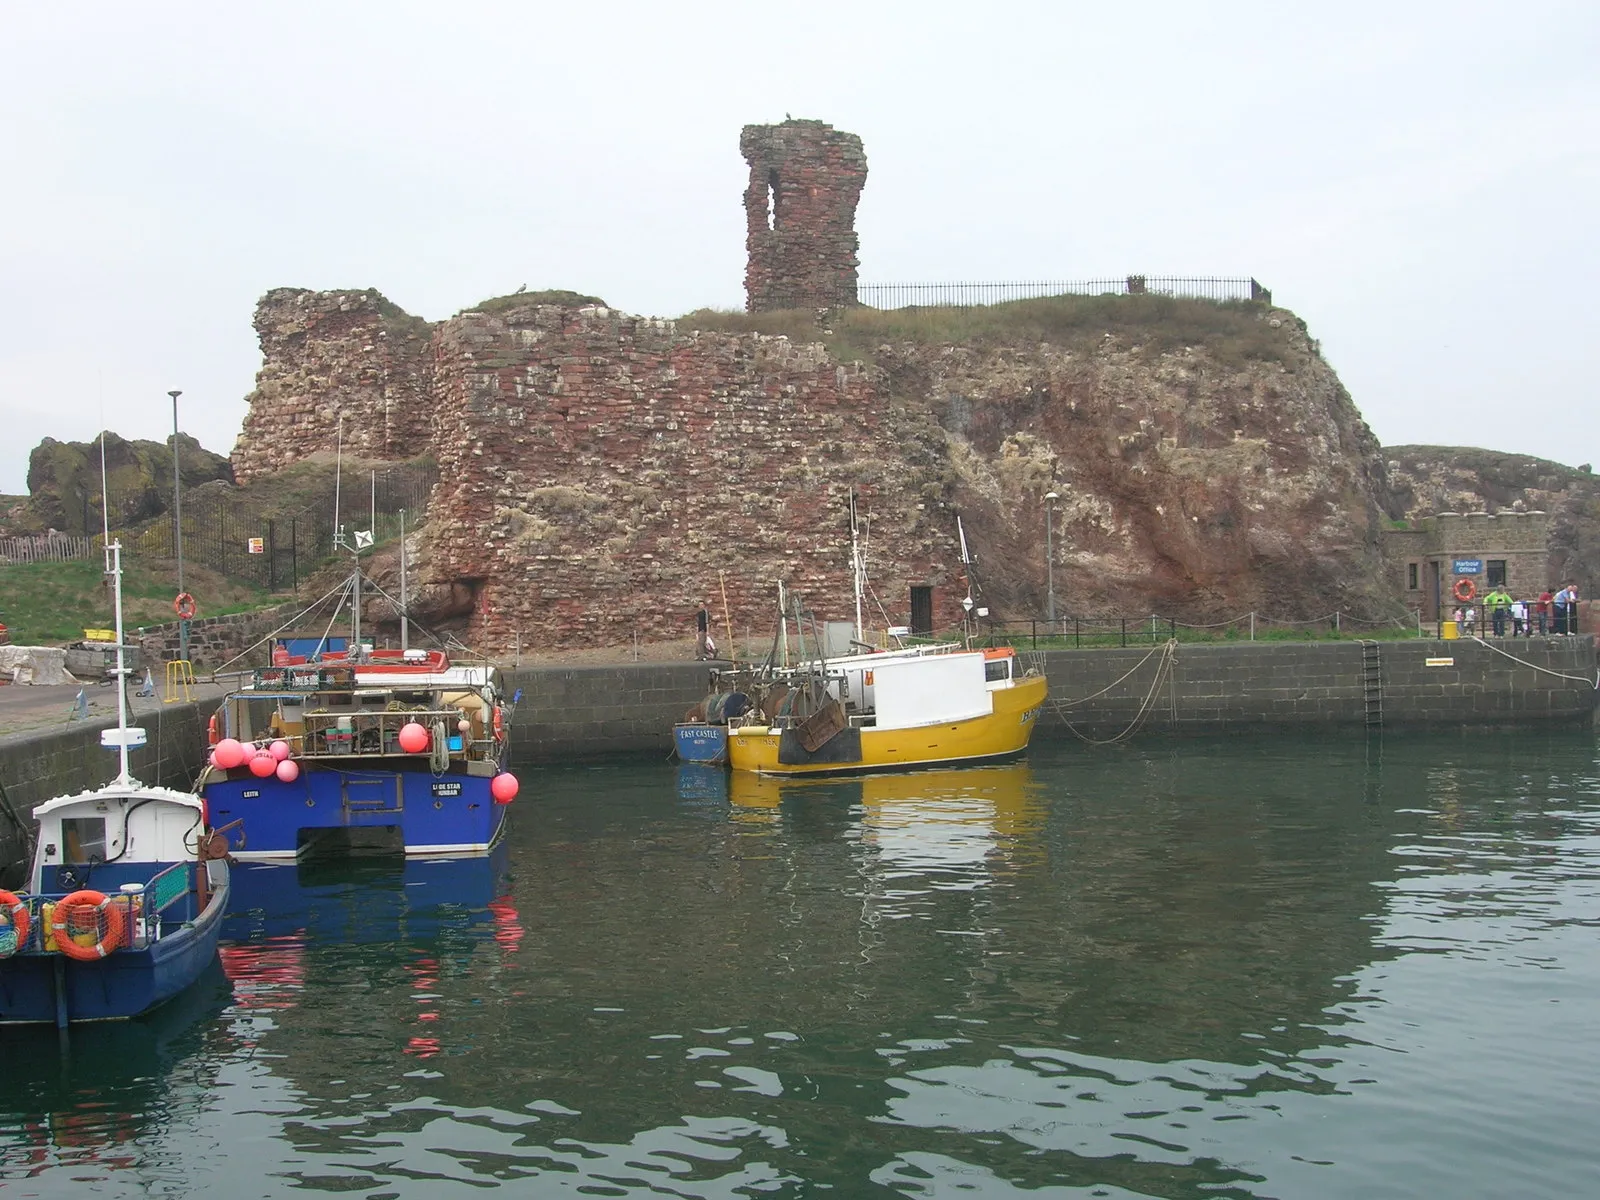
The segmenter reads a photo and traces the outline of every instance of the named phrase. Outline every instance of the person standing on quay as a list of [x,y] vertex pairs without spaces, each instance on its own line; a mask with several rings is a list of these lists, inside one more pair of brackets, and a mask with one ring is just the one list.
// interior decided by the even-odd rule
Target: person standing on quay
[[1548,584],[1539,596],[1535,606],[1539,635],[1545,635],[1549,630],[1554,598]]
[[709,612],[704,603],[700,602],[695,616],[697,633],[697,660],[703,661],[709,659],[710,655],[709,636]]
[[1505,636],[1506,624],[1511,598],[1502,585],[1497,585],[1484,597],[1484,604],[1490,614],[1493,634],[1496,638]]
[[1571,584],[1565,584],[1554,596],[1555,620],[1555,633],[1563,635],[1570,634],[1573,630],[1571,619],[1574,593]]

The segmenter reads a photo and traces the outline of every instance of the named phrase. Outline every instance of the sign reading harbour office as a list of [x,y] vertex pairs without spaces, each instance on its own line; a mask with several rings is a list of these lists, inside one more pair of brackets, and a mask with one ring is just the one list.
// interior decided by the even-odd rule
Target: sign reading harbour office
[[1452,572],[1457,575],[1475,575],[1483,573],[1483,563],[1481,559],[1472,558],[1470,559],[1454,559],[1452,566]]

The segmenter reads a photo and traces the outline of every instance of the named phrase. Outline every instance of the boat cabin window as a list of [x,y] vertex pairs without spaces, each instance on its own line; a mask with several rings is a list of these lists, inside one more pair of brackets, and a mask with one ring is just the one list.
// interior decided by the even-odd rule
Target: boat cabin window
[[69,864],[87,864],[103,862],[107,859],[106,820],[102,817],[67,817],[61,819],[61,829],[65,852],[63,861]]
[[1011,658],[996,658],[987,660],[985,664],[985,678],[987,682],[1001,681],[1011,679],[1011,669],[1013,661]]

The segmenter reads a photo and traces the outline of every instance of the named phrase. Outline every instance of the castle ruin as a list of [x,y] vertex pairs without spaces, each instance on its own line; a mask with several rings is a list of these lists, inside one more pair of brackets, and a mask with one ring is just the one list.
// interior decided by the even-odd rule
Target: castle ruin
[[856,303],[859,240],[854,227],[855,211],[868,169],[861,139],[819,121],[790,119],[778,125],[745,125],[740,138],[741,153],[750,165],[750,179],[744,198],[748,226],[746,284],[748,312],[804,308],[818,309]]

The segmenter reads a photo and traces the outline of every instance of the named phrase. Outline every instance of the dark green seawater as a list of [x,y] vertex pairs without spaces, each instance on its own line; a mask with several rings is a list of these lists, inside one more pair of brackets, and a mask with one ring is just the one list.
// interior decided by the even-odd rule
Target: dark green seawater
[[149,1021],[74,1033],[64,1057],[52,1033],[0,1032],[0,1200],[33,1196],[473,1196],[870,1197],[1588,1197],[1600,1193],[1600,767],[1593,738],[1520,736],[1373,741],[1266,738],[1092,749],[1049,743],[1015,767],[791,786],[644,763],[526,772],[506,855],[473,863],[241,869],[225,971]]

